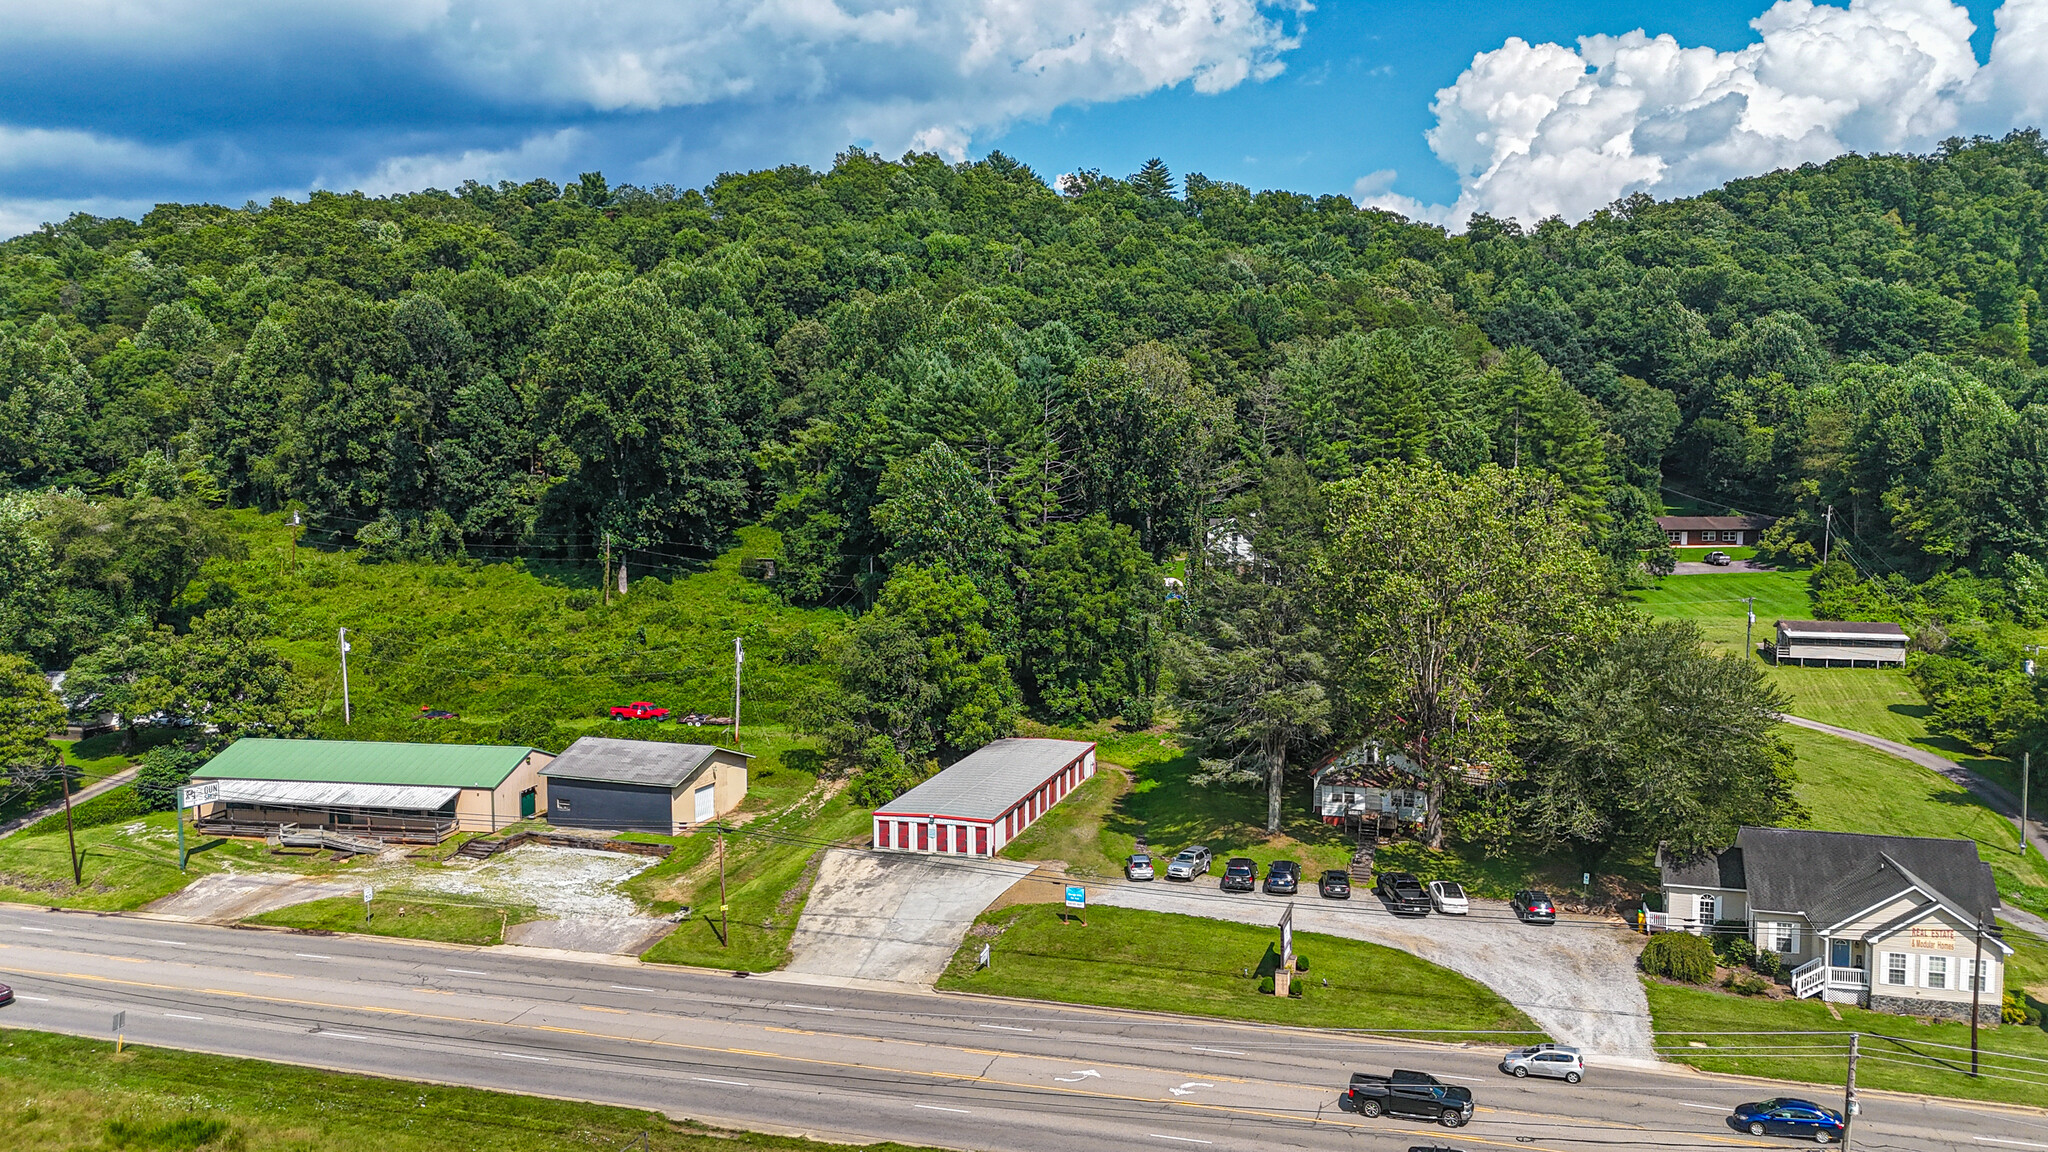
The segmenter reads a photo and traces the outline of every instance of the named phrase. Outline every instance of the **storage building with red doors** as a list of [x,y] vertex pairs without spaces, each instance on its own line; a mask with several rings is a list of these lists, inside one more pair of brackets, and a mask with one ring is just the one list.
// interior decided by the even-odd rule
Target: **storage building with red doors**
[[991,857],[1096,771],[1096,744],[1084,741],[1021,738],[993,741],[875,811],[873,841],[877,849]]

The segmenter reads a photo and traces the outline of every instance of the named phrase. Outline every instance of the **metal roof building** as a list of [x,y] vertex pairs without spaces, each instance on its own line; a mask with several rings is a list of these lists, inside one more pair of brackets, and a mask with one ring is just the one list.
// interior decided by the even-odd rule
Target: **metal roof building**
[[1084,741],[1021,738],[993,741],[874,812],[874,846],[885,849],[987,856],[994,854],[1096,771],[1096,744]]
[[549,783],[548,821],[566,827],[608,828],[674,835],[733,810],[746,797],[749,754],[709,745],[583,736],[540,771]]
[[538,814],[544,803],[538,771],[552,757],[531,747],[381,742],[244,738],[233,743],[195,773],[195,783],[218,783],[218,797],[196,813],[201,828],[230,835],[262,835],[284,826],[328,828],[372,839],[436,842],[459,831],[493,831]]
[[1881,667],[1888,664],[1904,664],[1909,636],[1898,624],[1886,622],[1780,620],[1776,622],[1775,663],[1795,662],[1803,666],[1814,660],[1822,666],[1862,666]]

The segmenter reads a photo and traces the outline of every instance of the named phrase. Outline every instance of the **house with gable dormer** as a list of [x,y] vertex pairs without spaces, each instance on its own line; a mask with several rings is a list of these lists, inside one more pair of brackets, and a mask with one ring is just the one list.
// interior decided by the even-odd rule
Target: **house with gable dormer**
[[1967,1020],[1975,997],[1981,1024],[1998,1024],[2005,961],[2013,951],[1998,935],[1995,917],[1999,902],[1995,881],[1972,841],[1744,827],[1731,847],[1684,860],[1659,852],[1667,928],[1697,932],[1744,931],[1758,950],[1776,953],[1790,971],[1794,994],[1900,1014]]

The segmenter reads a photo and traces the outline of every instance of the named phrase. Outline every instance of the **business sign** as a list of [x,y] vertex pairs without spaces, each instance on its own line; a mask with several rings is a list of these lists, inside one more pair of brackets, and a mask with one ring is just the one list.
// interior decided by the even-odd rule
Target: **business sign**
[[1067,885],[1065,891],[1065,906],[1074,909],[1085,909],[1085,887],[1078,885]]
[[1950,928],[1928,926],[1926,927],[1916,926],[1910,929],[1910,947],[1919,950],[1953,951],[1956,945],[1956,933]]
[[991,950],[989,943],[983,943],[980,949],[978,960],[978,968],[985,969],[990,966]]
[[180,808],[195,808],[202,805],[219,801],[221,786],[218,781],[185,786],[179,789],[178,798]]
[[1292,904],[1285,908],[1279,923],[1281,935],[1281,967],[1290,969],[1294,966],[1295,956],[1293,945]]
[[362,894],[363,903],[367,906],[373,901],[373,887],[365,885]]

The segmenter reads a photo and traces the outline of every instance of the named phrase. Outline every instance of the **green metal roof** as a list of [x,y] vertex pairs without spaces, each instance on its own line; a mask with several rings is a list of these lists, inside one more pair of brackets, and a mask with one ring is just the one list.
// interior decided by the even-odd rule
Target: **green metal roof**
[[195,774],[196,779],[261,780],[479,788],[496,788],[534,750],[528,747],[260,738],[243,738],[230,745]]

